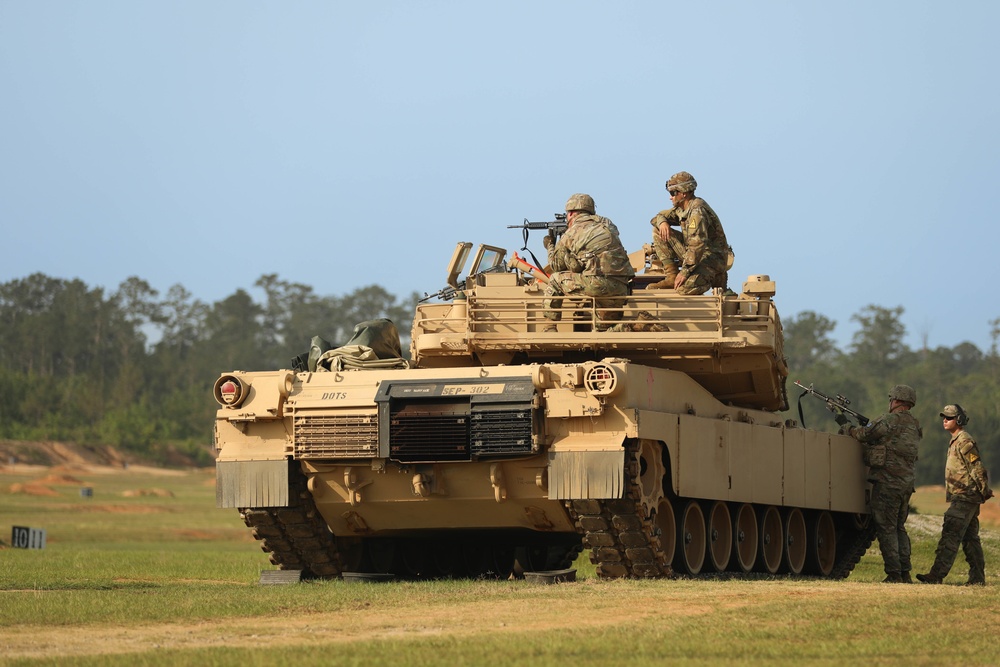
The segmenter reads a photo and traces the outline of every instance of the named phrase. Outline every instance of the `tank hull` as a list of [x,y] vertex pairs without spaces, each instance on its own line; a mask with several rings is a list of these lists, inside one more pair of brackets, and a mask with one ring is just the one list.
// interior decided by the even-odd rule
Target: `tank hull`
[[850,438],[800,429],[768,411],[725,405],[684,372],[610,358],[597,361],[500,366],[300,373],[286,371],[228,374],[219,380],[239,383],[242,400],[217,411],[218,506],[237,508],[276,564],[323,578],[361,569],[405,576],[507,576],[528,570],[564,568],[585,547],[603,577],[658,577],[714,571],[806,573],[845,577],[872,540],[866,517],[866,475],[859,444]]

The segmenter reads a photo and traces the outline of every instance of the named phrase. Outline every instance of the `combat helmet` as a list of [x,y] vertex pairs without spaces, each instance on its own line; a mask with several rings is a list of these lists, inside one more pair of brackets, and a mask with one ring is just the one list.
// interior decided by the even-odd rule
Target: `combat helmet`
[[916,393],[914,389],[907,385],[900,384],[895,386],[889,391],[888,398],[909,403],[912,405],[916,405]]
[[595,204],[593,199],[589,194],[578,193],[571,196],[566,203],[565,209],[567,212],[574,211],[583,211],[591,214],[595,214]]
[[667,181],[665,186],[668,191],[673,190],[683,192],[694,192],[697,186],[695,178],[689,173],[685,171],[681,171],[671,176]]

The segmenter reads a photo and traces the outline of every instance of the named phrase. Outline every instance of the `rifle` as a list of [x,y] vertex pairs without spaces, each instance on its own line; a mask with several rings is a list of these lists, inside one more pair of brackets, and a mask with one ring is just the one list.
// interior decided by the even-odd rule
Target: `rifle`
[[448,285],[432,295],[425,292],[424,297],[417,302],[422,303],[431,299],[438,298],[445,301],[450,301],[455,299],[459,294],[464,292],[470,286],[474,285],[476,277],[489,273],[503,273],[507,271],[507,266],[502,263],[469,276],[465,279],[457,282],[455,286]]
[[568,228],[567,215],[564,213],[556,213],[552,222],[531,222],[526,217],[521,225],[508,225],[508,228],[521,228],[523,231],[523,246],[522,250],[528,251],[536,265],[543,265],[537,259],[528,247],[529,230],[547,230],[547,235],[552,239],[553,245],[558,239]]
[[814,389],[812,384],[806,386],[796,380],[794,384],[804,390],[799,397],[798,406],[800,421],[805,428],[801,400],[806,394],[810,394],[824,401],[827,407],[831,412],[849,415],[855,418],[860,426],[866,426],[870,421],[867,417],[856,411],[848,407],[851,401],[842,395],[832,397]]
[[525,246],[527,246],[527,241],[530,230],[547,230],[547,235],[551,237],[555,240],[560,236],[568,229],[567,216],[565,213],[558,213],[554,215],[555,220],[542,222],[531,222],[526,217],[521,225],[509,225],[508,228],[519,228],[523,229],[523,235]]

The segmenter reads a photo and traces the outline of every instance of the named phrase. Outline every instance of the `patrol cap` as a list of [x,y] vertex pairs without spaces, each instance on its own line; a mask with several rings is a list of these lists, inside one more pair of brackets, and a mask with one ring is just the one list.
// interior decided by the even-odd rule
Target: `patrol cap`
[[583,211],[591,214],[595,214],[595,204],[593,199],[590,195],[582,193],[578,193],[571,196],[566,203],[565,209],[567,212],[576,211]]
[[901,384],[893,386],[888,395],[888,398],[910,403],[914,405],[916,404],[916,392],[911,386]]
[[666,190],[673,190],[683,192],[694,192],[697,186],[697,182],[691,174],[685,171],[681,171],[673,175],[666,181]]
[[955,405],[948,405],[943,408],[940,414],[941,417],[953,418],[957,418],[963,412]]

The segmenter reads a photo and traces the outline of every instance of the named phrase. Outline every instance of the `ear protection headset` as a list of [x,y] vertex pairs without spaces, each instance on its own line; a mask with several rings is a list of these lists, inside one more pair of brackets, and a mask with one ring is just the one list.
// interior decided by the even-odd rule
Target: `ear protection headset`
[[961,406],[957,404],[953,404],[959,413],[956,418],[956,422],[958,426],[963,428],[967,425],[969,421],[969,417]]

